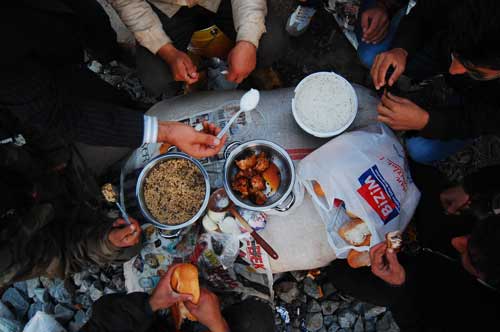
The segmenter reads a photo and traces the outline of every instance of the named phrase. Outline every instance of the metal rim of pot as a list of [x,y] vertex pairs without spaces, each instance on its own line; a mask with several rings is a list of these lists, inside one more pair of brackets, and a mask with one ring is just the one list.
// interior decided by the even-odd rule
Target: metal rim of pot
[[[210,183],[208,173],[200,162],[192,157],[182,152],[178,152],[175,147],[171,147],[167,153],[158,156],[150,160],[141,171],[136,182],[136,197],[139,204],[140,211],[145,218],[156,227],[162,230],[178,231],[163,237],[170,238],[177,237],[183,229],[191,225],[201,217],[205,211],[207,207],[210,195]],[[185,159],[195,164],[203,175],[205,182],[205,198],[198,212],[190,219],[182,224],[172,225],[163,224],[156,220],[150,213],[145,203],[143,193],[143,187],[145,179],[153,167],[162,162],[169,159],[180,159]]]
[[[236,205],[245,209],[261,212],[273,210],[284,212],[290,209],[295,202],[295,197],[293,190],[296,181],[295,168],[292,160],[286,150],[276,143],[267,140],[259,139],[245,142],[234,141],[225,148],[224,155],[225,162],[224,167],[223,181],[224,187],[231,201],[233,201]],[[286,162],[289,168],[290,176],[290,180],[287,189],[277,201],[269,205],[257,206],[248,205],[235,195],[230,185],[231,179],[229,179],[229,169],[235,161],[237,156],[249,147],[254,147],[261,145],[265,146],[278,153]]]

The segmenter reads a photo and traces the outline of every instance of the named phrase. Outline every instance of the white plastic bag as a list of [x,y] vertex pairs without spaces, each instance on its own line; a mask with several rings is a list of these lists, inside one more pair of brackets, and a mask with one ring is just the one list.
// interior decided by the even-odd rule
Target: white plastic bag
[[39,310],[31,319],[24,328],[22,332],[66,332],[66,330],[56,321],[52,315],[49,315]]
[[[338,234],[339,227],[349,219],[346,210],[366,222],[372,235],[370,246],[380,243],[388,231],[403,230],[409,222],[419,201],[420,193],[412,180],[402,146],[389,128],[382,124],[377,124],[338,136],[312,153],[298,164],[298,177],[312,197],[313,201],[327,228],[329,242],[338,258],[345,258],[349,249],[368,250],[368,247],[354,247],[345,242]],[[314,180],[319,182],[325,194],[323,198],[315,193],[312,182]],[[339,200],[343,201],[344,205],[338,204]]]

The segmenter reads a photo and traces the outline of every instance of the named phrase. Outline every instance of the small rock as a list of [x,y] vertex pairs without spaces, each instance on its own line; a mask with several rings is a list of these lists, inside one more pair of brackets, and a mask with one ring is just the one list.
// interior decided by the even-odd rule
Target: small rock
[[74,311],[67,307],[63,305],[59,304],[55,305],[54,314],[55,319],[59,321],[61,324],[65,324],[72,319],[74,315]]
[[111,282],[111,279],[107,277],[104,273],[101,273],[100,275],[100,279],[103,283],[107,284]]
[[355,323],[356,319],[356,314],[351,311],[347,309],[343,309],[345,310],[341,310],[338,314],[338,319],[339,325],[343,328],[350,328]]
[[342,328],[337,331],[339,332],[352,332],[352,329],[350,328]]
[[292,271],[290,272],[293,277],[297,282],[301,282],[306,277],[307,273],[307,271]]
[[323,301],[321,304],[321,308],[324,315],[332,315],[339,307],[339,303],[331,301],[327,300],[329,301]]
[[86,67],[95,73],[100,73],[102,70],[102,64],[94,60]]
[[101,285],[96,282],[97,283],[92,284],[92,285],[89,290],[89,294],[91,299],[95,302],[96,301],[101,297],[103,296],[103,290],[99,287],[102,287],[102,285]]
[[292,327],[297,328],[299,328],[301,325],[301,319],[299,318],[297,318],[293,320],[292,323]]
[[365,332],[376,332],[377,330],[376,324],[376,320],[374,319],[368,319],[370,320],[365,320]]
[[305,278],[304,283],[303,281],[304,288],[304,292],[309,296],[315,299],[318,299],[322,297],[322,292],[321,288],[317,285],[315,281],[310,278]]
[[29,309],[29,304],[26,299],[22,294],[17,288],[12,287],[7,289],[3,295],[1,299],[4,304],[10,303],[14,309],[17,319],[21,319],[25,316]]
[[47,289],[51,288],[54,284],[54,280],[51,279],[43,276],[42,275],[39,279],[44,288],[48,288]]
[[8,320],[15,320],[15,316],[14,315],[5,304],[1,301],[0,302],[0,318],[4,318]]
[[335,322],[333,322],[329,327],[328,332],[336,332],[340,329],[340,325],[339,325]]
[[88,277],[82,280],[80,285],[79,292],[82,293],[87,293],[92,285],[93,284],[93,280],[91,276],[88,276]]
[[56,281],[55,279],[53,286],[49,288],[49,293],[57,302],[67,304],[71,304],[72,302],[72,296],[66,288],[63,280],[57,279]]
[[282,282],[276,286],[276,292],[281,300],[289,304],[293,302],[299,296],[300,292],[297,286],[297,283],[293,282]]
[[334,316],[332,315],[324,315],[323,317],[324,325],[328,327],[334,323]]
[[305,293],[301,293],[298,297],[298,299],[300,302],[305,304],[306,302],[307,304],[307,295]]
[[319,303],[315,300],[314,299],[310,301],[307,306],[307,311],[308,313],[312,313],[321,312],[322,308]]
[[376,326],[376,330],[379,332],[399,332],[400,330],[393,318],[391,311],[387,312],[377,321]]
[[88,271],[90,274],[97,275],[99,274],[100,270],[99,266],[95,265],[93,265],[89,267]]
[[355,323],[353,328],[353,332],[364,332],[364,327],[363,320],[360,315]]
[[4,318],[0,317],[0,331],[13,332],[20,332],[22,331],[22,327],[21,323],[17,321]]
[[323,284],[322,288],[323,292],[325,298],[327,298],[332,295],[336,292],[337,292],[336,288],[334,287],[332,283],[326,282],[328,283]]
[[78,332],[81,328],[88,320],[89,318],[84,311],[80,310],[78,310],[73,319],[69,324],[68,327],[70,332]]
[[377,317],[385,312],[386,312],[387,309],[385,307],[373,306],[372,307],[365,309],[364,316],[365,320],[369,320]]
[[29,298],[34,298],[35,296],[34,290],[41,287],[41,283],[39,278],[34,278],[26,281],[27,285],[27,293]]
[[93,302],[92,301],[92,300],[88,294],[78,294],[75,298],[75,303],[82,305],[83,308],[87,309],[91,307]]
[[117,293],[117,291],[108,287],[105,287],[103,292],[105,295],[109,294],[113,294]]
[[359,314],[363,314],[365,311],[365,304],[363,302],[360,302],[356,303],[353,307],[352,305],[352,309],[358,313]]
[[50,300],[50,296],[48,290],[44,288],[37,288],[33,290],[35,300],[42,303],[46,303]]
[[82,284],[83,280],[84,280],[89,276],[89,272],[87,271],[81,271],[83,272],[74,273],[72,277],[73,277],[73,281],[75,285],[75,286],[80,287]]
[[47,314],[53,314],[54,312],[54,308],[53,304],[49,303],[47,303],[37,302],[39,301],[32,303],[29,309],[28,314],[28,320],[30,320],[38,311],[43,312]]
[[314,332],[320,330],[323,326],[323,317],[321,313],[314,313],[312,314],[308,314],[306,317],[306,330]]
[[28,292],[27,285],[26,281],[19,281],[21,282],[16,282],[12,285],[21,292],[22,292],[23,295],[28,296]]
[[125,291],[125,283],[124,279],[123,274],[114,274],[111,281],[114,287],[117,291],[117,292],[121,292]]
[[324,326],[317,332],[327,332],[327,330]]

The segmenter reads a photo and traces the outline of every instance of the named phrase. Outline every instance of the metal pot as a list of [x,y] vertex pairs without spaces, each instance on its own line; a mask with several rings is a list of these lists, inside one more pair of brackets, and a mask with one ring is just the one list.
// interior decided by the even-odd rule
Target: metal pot
[[[210,186],[208,173],[206,171],[199,161],[184,153],[174,151],[170,148],[168,153],[159,156],[153,159],[146,164],[140,173],[136,185],[136,197],[139,204],[140,211],[144,217],[162,231],[162,237],[171,238],[179,236],[182,230],[197,221],[203,214],[208,204],[210,193]],[[150,171],[158,164],[169,159],[185,159],[191,162],[198,167],[204,178],[205,182],[205,195],[204,200],[198,212],[190,219],[181,224],[171,225],[164,224],[155,219],[150,213],[145,203],[143,190],[145,181]]]
[[[288,153],[280,146],[268,140],[254,140],[243,143],[239,142],[234,142],[228,145],[224,152],[225,161],[224,170],[224,187],[230,199],[237,205],[243,208],[250,210],[263,212],[271,210],[276,210],[282,212],[286,211],[291,208],[295,201],[293,190],[296,178],[294,165]],[[231,183],[234,177],[239,170],[235,162],[252,154],[257,154],[261,152],[265,152],[280,171],[280,187],[269,197],[264,205],[257,205],[250,200],[241,198],[239,194],[234,192],[231,187]]]

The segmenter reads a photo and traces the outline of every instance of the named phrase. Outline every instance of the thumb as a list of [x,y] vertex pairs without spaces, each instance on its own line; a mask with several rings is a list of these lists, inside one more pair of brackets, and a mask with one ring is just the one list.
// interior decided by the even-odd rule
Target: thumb
[[193,300],[193,296],[189,294],[177,293],[175,293],[177,298],[177,301],[180,302],[191,302]]
[[194,140],[196,142],[194,143],[199,143],[205,145],[212,146],[216,146],[220,144],[220,140],[215,136],[209,134],[201,133],[197,133]]

